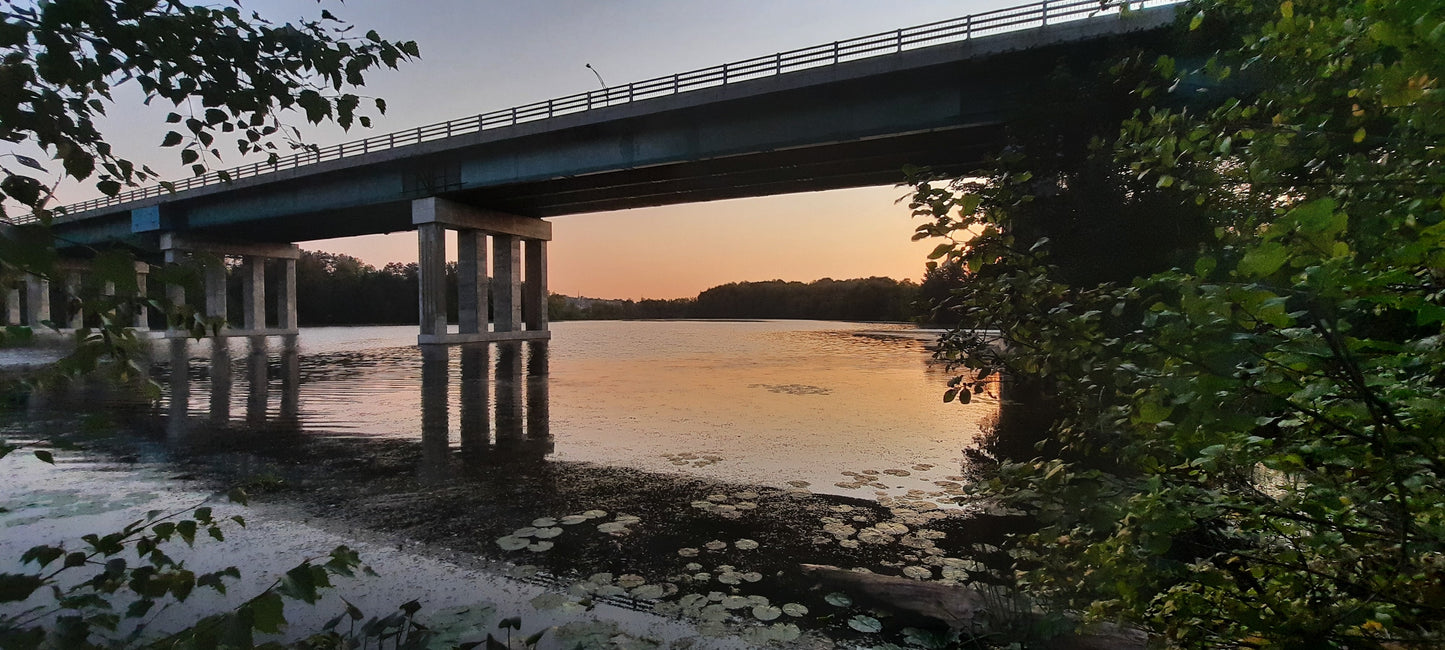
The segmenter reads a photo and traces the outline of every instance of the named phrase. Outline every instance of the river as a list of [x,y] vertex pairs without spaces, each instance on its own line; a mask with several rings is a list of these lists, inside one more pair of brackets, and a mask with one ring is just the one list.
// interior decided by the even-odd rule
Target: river
[[[57,471],[70,472],[68,505],[108,491],[115,513],[150,505],[117,497],[104,484],[123,476],[139,495],[242,485],[281,520],[296,519],[312,531],[278,524],[272,533],[289,543],[399,539],[483,572],[518,574],[558,599],[534,620],[558,624],[568,601],[599,594],[699,626],[705,638],[793,641],[798,631],[822,639],[869,633],[840,628],[816,584],[795,570],[802,561],[956,583],[970,548],[994,540],[998,531],[975,524],[954,504],[967,463],[964,455],[999,408],[987,393],[966,406],[941,399],[951,372],[930,358],[927,335],[903,325],[797,321],[554,322],[550,342],[418,350],[413,327],[304,328],[296,342],[158,343],[153,358],[159,394],[141,398],[82,388],[32,398],[28,407],[7,417],[5,437],[84,442]],[[51,482],[30,459],[13,458],[3,514],[5,553],[71,529],[45,520]],[[707,596],[752,598],[764,603],[759,622],[734,608],[708,608]],[[814,614],[769,619],[768,598],[814,610]],[[383,591],[388,596],[418,587],[404,580]],[[685,632],[653,633],[687,639]]]

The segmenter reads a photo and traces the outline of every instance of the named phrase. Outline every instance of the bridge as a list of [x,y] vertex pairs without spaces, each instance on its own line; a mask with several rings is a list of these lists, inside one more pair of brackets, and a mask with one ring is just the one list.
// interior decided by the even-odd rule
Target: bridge
[[[1091,0],[1046,1],[765,56],[388,133],[281,158],[71,205],[52,224],[57,236],[79,248],[124,245],[150,263],[173,263],[195,255],[209,256],[204,288],[207,315],[226,317],[226,269],[215,256],[243,257],[244,324],[232,335],[295,334],[295,267],[298,241],[416,230],[419,243],[419,344],[547,338],[547,248],[552,226],[544,217],[741,197],[899,183],[908,164],[965,173],[998,149],[1023,88],[1063,57],[1098,57],[1104,44],[1161,29],[1174,21],[1175,0],[1131,1],[1126,11]],[[444,237],[447,229],[458,231],[458,333],[447,332]],[[33,323],[48,319],[48,291],[37,278],[26,289],[27,317]],[[268,323],[265,299],[267,259],[280,275],[275,324]],[[20,296],[11,291],[9,316],[18,323]],[[172,287],[171,301],[185,301],[183,290]]]

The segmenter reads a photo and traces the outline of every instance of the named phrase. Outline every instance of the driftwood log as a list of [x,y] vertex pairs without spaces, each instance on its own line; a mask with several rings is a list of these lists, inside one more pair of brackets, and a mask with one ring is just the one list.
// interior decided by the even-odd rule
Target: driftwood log
[[[804,574],[814,575],[820,582],[845,590],[856,597],[868,600],[895,610],[929,618],[943,623],[954,629],[968,629],[978,618],[988,616],[987,596],[966,586],[952,586],[901,577],[857,572],[826,565],[802,564]],[[1047,647],[1059,650],[1143,650],[1148,645],[1148,635],[1141,631],[1109,624],[1100,624],[1084,628],[1072,635],[1053,639]]]

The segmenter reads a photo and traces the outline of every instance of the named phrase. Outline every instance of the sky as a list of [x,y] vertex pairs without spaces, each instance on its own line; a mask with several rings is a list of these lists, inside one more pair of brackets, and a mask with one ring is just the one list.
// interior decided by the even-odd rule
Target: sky
[[[294,119],[308,142],[322,146],[598,88],[590,63],[610,86],[1017,4],[1017,0],[726,0],[361,0],[312,2],[243,0],[243,5],[277,22],[315,16],[324,8],[364,30],[373,28],[390,40],[417,40],[423,57],[396,70],[372,74],[361,94],[386,98],[389,110],[368,130],[345,132],[334,126],[305,127],[299,116]],[[931,243],[909,241],[914,228],[901,187],[874,187],[557,217],[549,253],[549,288],[556,293],[606,298],[672,298],[693,296],[705,288],[733,281],[778,279],[804,281],[874,276],[919,279]],[[139,107],[139,96],[123,89],[102,130],[121,155],[149,164],[166,178],[185,178],[174,149],[159,149],[167,106]],[[349,254],[375,266],[417,260],[415,233],[300,242],[302,248]],[[61,202],[84,200],[95,194],[85,187],[61,187]],[[231,153],[222,168],[252,162]]]

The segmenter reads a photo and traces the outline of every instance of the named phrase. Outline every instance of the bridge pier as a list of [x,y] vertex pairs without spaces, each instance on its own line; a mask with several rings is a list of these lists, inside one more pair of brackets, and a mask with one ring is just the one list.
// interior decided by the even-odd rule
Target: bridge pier
[[[64,271],[64,295],[66,302],[54,316],[58,323],[63,318],[65,327],[71,330],[77,330],[85,327],[86,314],[83,309],[78,308],[70,311],[71,301],[82,299],[86,293],[86,276],[93,272],[91,264],[83,260],[70,260],[61,262],[59,269]],[[147,282],[151,266],[145,262],[138,261],[134,263],[135,281],[135,290],[133,294],[138,300],[131,312],[131,327],[139,332],[149,331],[149,310],[138,301],[147,297]],[[106,298],[114,298],[117,294],[117,287],[115,281],[107,280],[101,285],[100,295]],[[132,295],[130,289],[127,285],[127,295]]]
[[[412,201],[412,219],[418,230],[419,259],[419,345],[550,339],[546,314],[546,242],[551,239],[551,224],[543,220],[490,211],[436,196]],[[448,332],[445,281],[445,231],[458,231],[458,333]],[[492,278],[487,276],[488,236],[492,239],[491,254]],[[489,287],[492,327],[488,328]]]
[[[161,247],[168,263],[175,263],[190,255],[203,254],[213,256],[203,264],[205,316],[225,321],[228,317],[227,271],[225,261],[226,256],[242,258],[242,325],[239,329],[226,325],[222,329],[219,336],[290,336],[298,334],[296,299],[296,261],[299,257],[299,248],[295,244],[275,243],[222,242],[168,234],[161,235]],[[266,263],[273,259],[283,275],[277,284],[276,299],[277,325],[269,327],[266,316]],[[173,285],[168,288],[168,297],[173,304],[183,304],[186,300],[184,287]],[[167,331],[166,337],[187,336],[186,332],[172,329]]]

